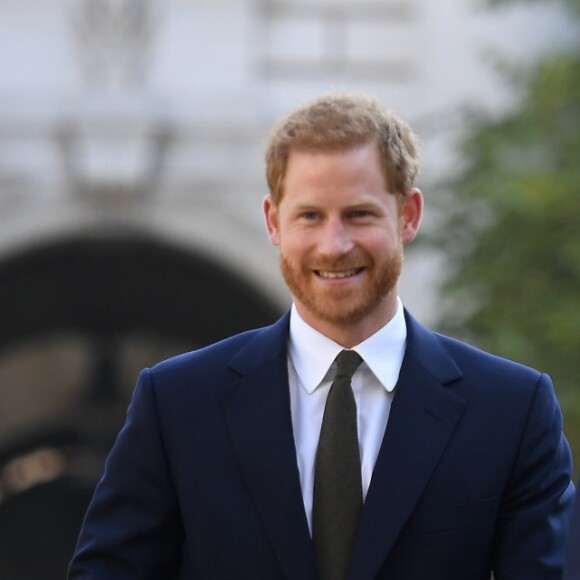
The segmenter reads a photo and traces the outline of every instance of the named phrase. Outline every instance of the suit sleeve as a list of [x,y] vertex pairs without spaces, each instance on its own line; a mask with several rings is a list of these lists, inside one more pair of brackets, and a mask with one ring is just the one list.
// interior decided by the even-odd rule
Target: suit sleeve
[[88,509],[75,554],[69,569],[69,580],[100,580],[151,579],[160,580],[178,577],[183,533],[176,497],[171,481],[158,420],[151,372],[147,369],[141,373],[127,415],[127,420],[107,460],[103,477],[99,483]]
[[494,563],[495,580],[561,580],[565,541],[574,494],[574,487],[571,481],[572,462],[570,449],[562,431],[562,415],[556,399],[551,381],[547,375],[542,375],[538,381],[527,419],[514,469],[505,490],[500,509]]
[[[562,580],[580,580],[580,497],[577,496],[575,502],[571,525],[567,542],[567,556],[565,564],[564,574]],[[580,487],[580,481],[576,484]]]

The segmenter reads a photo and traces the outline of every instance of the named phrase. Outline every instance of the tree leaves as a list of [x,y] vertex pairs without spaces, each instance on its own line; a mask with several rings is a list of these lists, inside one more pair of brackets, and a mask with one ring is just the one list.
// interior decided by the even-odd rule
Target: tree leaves
[[[466,167],[447,186],[453,195],[439,206],[444,225],[431,238],[450,258],[453,269],[443,292],[448,306],[440,323],[441,329],[474,340],[482,347],[549,372],[553,376],[567,419],[566,430],[580,459],[580,50],[572,47],[569,52],[545,57],[522,78],[520,107],[500,119],[471,114],[466,120],[470,129],[461,145]],[[580,7],[580,0],[570,0],[569,4]]]

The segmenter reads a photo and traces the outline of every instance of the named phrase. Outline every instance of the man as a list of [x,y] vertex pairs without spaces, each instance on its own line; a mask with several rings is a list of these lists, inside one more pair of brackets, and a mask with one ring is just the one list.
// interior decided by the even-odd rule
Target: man
[[330,94],[291,113],[274,128],[266,154],[269,195],[263,203],[269,239],[278,247],[282,273],[295,301],[290,312],[271,327],[250,331],[208,347],[164,362],[141,373],[126,423],[112,451],[90,507],[70,570],[71,579],[307,579],[488,580],[493,570],[496,580],[557,580],[562,573],[564,535],[574,489],[570,481],[571,459],[551,381],[538,371],[493,356],[425,329],[403,308],[396,294],[404,246],[416,237],[422,213],[422,195],[413,184],[418,170],[418,147],[409,127],[369,98]]

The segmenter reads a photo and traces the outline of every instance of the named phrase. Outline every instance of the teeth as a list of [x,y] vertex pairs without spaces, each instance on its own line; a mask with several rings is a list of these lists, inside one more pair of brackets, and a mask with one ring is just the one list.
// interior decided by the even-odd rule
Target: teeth
[[355,275],[358,270],[355,269],[348,270],[339,272],[327,271],[320,271],[318,272],[321,277],[327,279],[337,279],[349,277]]

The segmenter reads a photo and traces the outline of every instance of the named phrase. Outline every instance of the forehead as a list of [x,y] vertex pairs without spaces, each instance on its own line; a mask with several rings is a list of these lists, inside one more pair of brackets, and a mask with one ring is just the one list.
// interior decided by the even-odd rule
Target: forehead
[[351,183],[379,181],[381,185],[385,185],[384,172],[379,149],[377,144],[373,142],[344,149],[323,150],[301,149],[291,150],[288,159],[285,180],[286,186],[291,188],[296,183],[303,185],[310,183],[328,184],[328,186],[345,186]]
[[287,166],[292,158],[307,159],[319,159],[346,156],[369,155],[375,156],[377,161],[381,162],[381,151],[378,142],[374,139],[369,141],[357,142],[345,146],[338,144],[335,146],[331,144],[327,146],[323,145],[319,147],[315,146],[308,146],[294,145],[288,149]]

